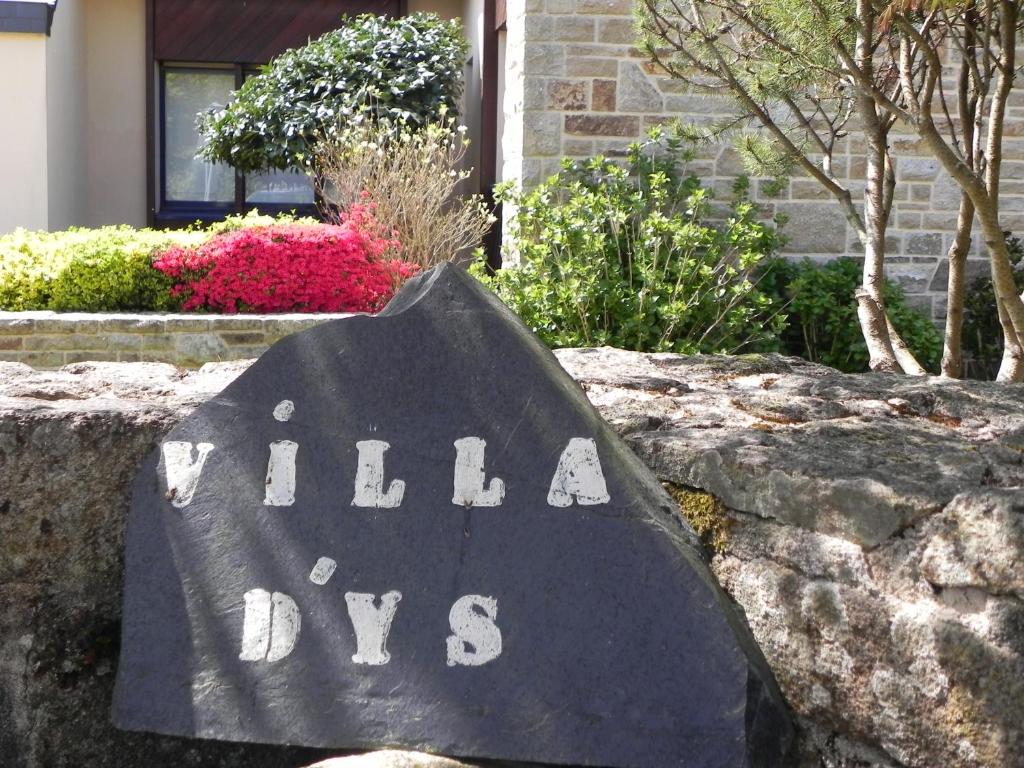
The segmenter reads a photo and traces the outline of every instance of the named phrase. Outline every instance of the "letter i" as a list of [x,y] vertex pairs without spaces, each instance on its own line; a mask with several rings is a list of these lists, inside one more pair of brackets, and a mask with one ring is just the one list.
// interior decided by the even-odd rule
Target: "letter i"
[[[295,500],[296,475],[295,464],[298,444],[288,440],[270,442],[270,454],[266,479],[264,504],[268,506],[291,506]],[[275,419],[281,422],[287,422],[294,412],[294,404],[288,400],[284,400],[275,407],[273,414]]]

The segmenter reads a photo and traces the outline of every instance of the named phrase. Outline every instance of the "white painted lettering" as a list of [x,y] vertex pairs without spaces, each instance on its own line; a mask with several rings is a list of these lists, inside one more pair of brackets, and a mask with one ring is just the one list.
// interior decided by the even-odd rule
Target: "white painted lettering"
[[295,461],[298,448],[298,444],[292,441],[284,440],[270,443],[270,457],[268,463],[264,504],[268,506],[290,506],[294,504],[296,484],[295,480],[296,472]]
[[309,576],[310,581],[318,586],[322,586],[326,584],[336,570],[337,564],[335,560],[327,557],[320,557],[314,566]]
[[502,653],[502,638],[500,630],[495,623],[497,612],[497,602],[494,598],[476,595],[467,595],[458,599],[450,609],[449,619],[452,635],[447,638],[447,666],[479,666],[497,658]]
[[398,479],[392,480],[385,494],[383,489],[384,479],[384,454],[390,447],[389,443],[376,440],[356,442],[358,453],[358,463],[355,481],[355,490],[352,506],[368,508],[397,508],[401,503],[404,495],[405,481]]
[[272,596],[271,623],[271,638],[266,660],[270,662],[275,662],[288,656],[296,645],[301,628],[301,615],[295,602],[290,596],[275,591]]
[[294,403],[290,400],[283,400],[274,407],[273,415],[276,420],[280,422],[286,422],[290,420],[294,413],[295,409]]
[[207,443],[196,444],[197,458],[193,461],[192,454],[193,444],[189,442],[170,441],[162,444],[161,449],[164,462],[167,490],[167,497],[175,508],[184,508],[191,502],[207,458],[214,449],[214,445]]
[[301,628],[301,613],[291,596],[278,592],[270,593],[262,589],[253,589],[244,594],[245,607],[244,611],[242,647],[239,659],[243,661],[259,661],[276,662],[288,656],[295,647]]
[[486,490],[484,488],[486,478],[484,464],[486,441],[477,437],[465,437],[454,442],[457,453],[455,462],[453,504],[468,507],[493,507],[501,505],[505,492],[505,484],[501,478],[492,478]]
[[389,663],[390,656],[385,647],[398,603],[403,596],[397,591],[390,591],[381,596],[379,609],[374,606],[375,598],[374,594],[347,592],[345,598],[349,615],[356,637],[357,652],[351,657],[355,664],[382,665]]
[[595,441],[591,439],[581,438],[572,438],[561,455],[558,466],[552,479],[547,499],[550,506],[567,507],[572,505],[574,496],[579,505],[593,505],[606,503],[610,500]]

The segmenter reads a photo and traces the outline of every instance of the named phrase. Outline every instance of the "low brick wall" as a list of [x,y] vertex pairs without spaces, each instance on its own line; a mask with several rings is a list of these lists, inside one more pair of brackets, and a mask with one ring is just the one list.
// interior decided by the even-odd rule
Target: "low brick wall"
[[186,367],[197,367],[206,362],[233,360],[257,357],[272,344],[282,337],[326,321],[352,316],[347,314],[217,315],[70,313],[40,312],[0,312],[0,361],[21,362],[37,368],[58,368],[66,364],[85,361],[106,361],[129,362],[152,361],[166,362]]

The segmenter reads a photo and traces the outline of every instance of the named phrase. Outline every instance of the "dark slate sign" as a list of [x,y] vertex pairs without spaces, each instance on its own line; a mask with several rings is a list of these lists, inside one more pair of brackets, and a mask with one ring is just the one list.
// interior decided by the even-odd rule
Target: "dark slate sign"
[[489,293],[457,268],[442,266],[408,283],[382,314],[328,323],[280,341],[233,383],[172,431],[139,471],[129,519],[122,650],[114,708],[115,723],[122,728],[206,738],[352,749],[394,746],[465,757],[628,768],[783,766],[793,733],[772,676],[748,631],[698,555],[665,490],[593,410],[581,390],[533,335]]

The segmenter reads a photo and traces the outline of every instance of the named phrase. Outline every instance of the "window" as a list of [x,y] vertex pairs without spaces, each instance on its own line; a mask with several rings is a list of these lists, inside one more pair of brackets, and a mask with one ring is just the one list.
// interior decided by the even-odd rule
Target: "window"
[[397,16],[405,11],[406,0],[162,0],[146,0],[147,84],[147,206],[151,223],[172,226],[201,219],[214,219],[255,207],[270,212],[295,209],[316,216],[312,183],[300,173],[278,172],[241,177],[228,168],[208,165],[193,158],[199,142],[194,123],[196,113],[214,104],[223,104],[232,90],[241,85],[248,72],[287,49],[299,46],[337,27],[343,17],[369,13]]
[[227,165],[210,163],[194,156],[202,141],[196,127],[196,115],[214,106],[222,106],[229,101],[232,91],[254,72],[240,66],[166,65],[160,68],[160,135],[158,168],[160,189],[157,220],[166,223],[189,223],[197,219],[219,219],[228,214],[256,208],[270,212],[294,209],[304,213],[315,213],[312,181],[303,173],[284,171],[240,175]]
[[[296,171],[275,171],[258,174],[247,174],[244,181],[244,197],[246,204],[250,206],[284,205],[296,206],[294,205],[314,206],[315,198],[312,181],[307,175]],[[259,73],[253,70],[247,70],[242,73],[244,79]]]
[[308,176],[294,171],[273,171],[265,173],[245,175],[245,203],[250,206],[271,205],[314,205],[315,200],[312,182]]
[[194,122],[197,114],[215,104],[223,105],[227,102],[236,82],[234,72],[230,70],[206,69],[166,68],[163,73],[163,201],[166,205],[217,206],[233,206],[235,198],[235,173],[229,166],[215,165],[194,157],[201,141]]

